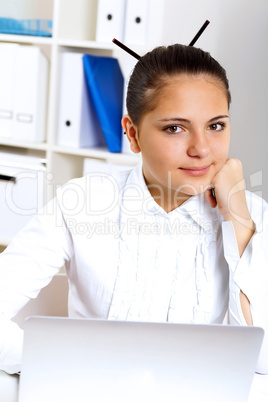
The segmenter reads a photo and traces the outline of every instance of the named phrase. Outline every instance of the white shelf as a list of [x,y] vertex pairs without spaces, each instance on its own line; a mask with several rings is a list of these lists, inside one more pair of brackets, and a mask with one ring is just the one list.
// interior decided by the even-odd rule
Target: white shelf
[[89,41],[66,39],[58,39],[54,41],[56,42],[55,43],[60,46],[72,47],[83,48],[95,49],[106,50],[112,50],[116,49],[114,44],[102,43],[94,41]]
[[111,161],[114,161],[118,163],[123,163],[136,164],[140,159],[139,155],[134,154],[120,153],[112,153],[105,149],[97,148],[76,148],[76,149],[58,146],[53,146],[53,152],[62,154],[66,154],[79,156],[91,158],[96,158],[103,159]]
[[3,138],[0,138],[0,146],[4,146],[29,149],[36,150],[45,151],[49,148],[48,147],[47,143],[38,143],[26,142],[15,140]]
[[51,37],[32,36],[24,35],[18,35],[4,34],[0,34],[0,41],[4,42],[23,43],[27,44],[46,45],[51,45],[53,40]]
[[115,50],[115,44],[103,43],[94,41],[86,40],[75,40],[66,38],[62,38],[56,39],[52,37],[31,36],[27,35],[18,35],[4,34],[0,34],[0,42],[21,43],[39,45],[50,45],[54,44],[60,46],[70,47],[85,48],[93,49],[108,50]]

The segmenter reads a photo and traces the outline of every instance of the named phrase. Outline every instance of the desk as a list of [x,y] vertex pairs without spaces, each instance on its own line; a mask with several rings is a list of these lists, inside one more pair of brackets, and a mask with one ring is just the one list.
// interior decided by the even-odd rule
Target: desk
[[[2,371],[0,371],[0,401],[7,402],[18,402],[18,394],[19,380],[19,376],[15,375],[9,375]],[[268,402],[268,375],[264,376],[258,375],[256,374],[253,382],[248,402]]]

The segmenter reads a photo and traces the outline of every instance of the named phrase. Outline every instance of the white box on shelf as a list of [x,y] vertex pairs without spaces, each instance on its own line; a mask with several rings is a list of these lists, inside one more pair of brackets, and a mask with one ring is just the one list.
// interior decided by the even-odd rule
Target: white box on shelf
[[1,223],[0,228],[0,238],[5,240],[7,244],[16,233],[24,227],[31,218],[44,203],[44,190],[46,169],[45,164],[45,160],[40,158],[1,152],[0,155],[0,219]]
[[149,0],[127,0],[126,11],[125,31],[124,40],[126,44],[130,44],[142,46],[146,45],[147,39],[148,22],[149,4]]
[[125,6],[126,0],[99,0],[98,3],[97,21],[96,32],[96,42],[112,43],[112,39],[115,38],[123,42],[124,29],[125,21]]
[[62,54],[61,65],[60,104],[58,132],[58,145],[77,148],[82,147],[94,147],[104,145],[104,140],[100,125],[90,98],[86,83],[82,60],[83,54],[67,52]]
[[35,46],[19,46],[17,52],[17,61],[14,80],[15,84],[14,101],[14,117],[12,137],[18,140],[36,142],[42,142],[45,140],[46,118],[47,101],[48,79],[48,62],[46,58],[39,47]]
[[16,64],[17,50],[19,46],[18,44],[1,43],[0,46],[0,89],[0,137],[7,138],[11,138],[12,134],[12,127],[14,112],[14,91],[15,87],[14,82],[14,76]]

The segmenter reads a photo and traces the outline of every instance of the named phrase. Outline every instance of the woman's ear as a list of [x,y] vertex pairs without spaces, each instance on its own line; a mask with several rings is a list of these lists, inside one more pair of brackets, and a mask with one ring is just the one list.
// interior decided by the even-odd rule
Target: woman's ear
[[121,121],[122,126],[126,134],[130,144],[130,148],[132,152],[137,153],[141,152],[141,151],[138,140],[138,135],[137,128],[133,123],[130,116],[127,114],[125,115],[124,115]]

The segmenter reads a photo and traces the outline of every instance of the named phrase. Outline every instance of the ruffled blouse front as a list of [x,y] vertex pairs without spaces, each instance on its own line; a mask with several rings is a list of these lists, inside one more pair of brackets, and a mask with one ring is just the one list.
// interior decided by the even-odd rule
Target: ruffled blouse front
[[[217,242],[217,235],[221,223],[219,218],[210,207],[210,212],[202,195],[191,198],[180,207],[169,213],[165,212],[152,198],[145,183],[141,167],[132,172],[128,180],[128,189],[123,193],[120,218],[119,258],[115,283],[109,315],[109,319],[148,321],[202,323],[218,322],[222,319],[227,307],[228,279],[228,268],[223,258],[220,265],[215,266],[216,250],[221,248]],[[215,281],[221,279],[220,292],[215,292]],[[139,198],[137,201],[137,183],[139,183]]]

